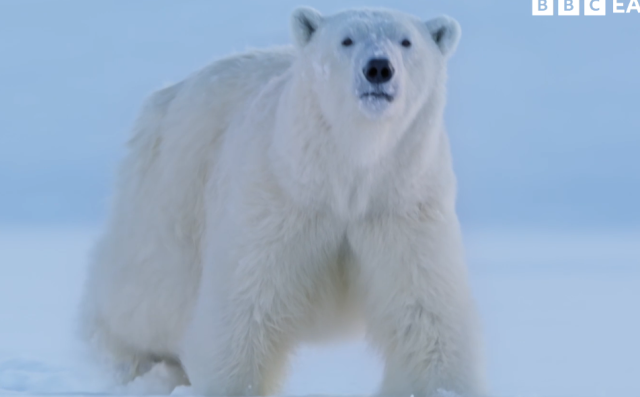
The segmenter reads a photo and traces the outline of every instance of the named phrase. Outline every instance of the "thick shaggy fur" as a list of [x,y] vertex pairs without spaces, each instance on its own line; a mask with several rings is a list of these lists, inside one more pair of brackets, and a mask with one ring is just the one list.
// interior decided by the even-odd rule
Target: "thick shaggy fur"
[[[327,18],[308,8],[295,10],[291,23],[296,47],[244,53],[217,62],[177,84],[153,94],[142,111],[129,146],[129,154],[121,167],[112,216],[96,251],[88,278],[82,314],[84,335],[123,372],[125,381],[143,372],[154,361],[165,360],[203,395],[247,395],[275,393],[281,385],[290,351],[299,343],[319,340],[359,322],[365,323],[368,337],[387,362],[380,394],[428,396],[442,389],[475,396],[483,391],[476,325],[455,209],[455,182],[443,120],[447,60],[458,42],[459,26],[446,16],[426,23],[404,14],[380,10],[350,10]],[[395,69],[390,83],[371,85],[361,72],[371,58],[388,58]],[[385,90],[393,100],[367,97],[362,93],[375,89]],[[353,40],[351,45],[342,44],[346,35]]]

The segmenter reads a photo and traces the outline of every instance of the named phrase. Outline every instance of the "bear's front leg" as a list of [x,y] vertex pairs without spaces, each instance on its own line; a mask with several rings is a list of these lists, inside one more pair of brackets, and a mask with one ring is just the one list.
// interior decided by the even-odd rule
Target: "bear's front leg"
[[480,333],[475,320],[475,311],[468,284],[457,217],[452,211],[447,215],[437,210],[432,217],[424,207],[419,207],[415,212],[407,215],[385,215],[363,221],[350,228],[348,238],[360,269],[357,287],[364,298],[369,338],[385,357],[385,372],[380,394],[386,396],[432,396],[443,390],[469,395],[481,395],[484,389],[478,337]]
[[198,300],[191,323],[186,333],[181,359],[195,392],[202,395],[233,396],[268,395],[278,392],[284,376],[289,353],[300,338],[300,334],[314,312],[314,305],[322,288],[331,254],[337,251],[338,240],[329,222],[309,213],[297,213],[292,209],[269,203],[269,208],[245,212],[246,218],[227,222],[219,227],[220,233],[209,233],[210,245],[206,254]]

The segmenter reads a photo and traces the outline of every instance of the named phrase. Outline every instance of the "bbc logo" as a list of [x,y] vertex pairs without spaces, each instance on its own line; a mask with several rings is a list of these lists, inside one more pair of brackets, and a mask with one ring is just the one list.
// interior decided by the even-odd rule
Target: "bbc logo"
[[[554,16],[554,6],[555,0],[532,0],[533,6],[533,16]],[[559,0],[558,9],[558,15],[565,16],[576,16],[580,15],[580,0]],[[607,0],[585,0],[584,9],[584,15],[602,16],[606,15],[606,4]]]
[[[584,15],[589,16],[603,16],[607,15],[607,0],[584,0]],[[563,16],[580,16],[581,0],[558,0],[558,15]],[[533,12],[531,13],[535,16],[551,16],[555,15],[555,0],[532,0]],[[613,13],[631,13],[632,10],[640,14],[640,0],[612,0],[613,8]]]

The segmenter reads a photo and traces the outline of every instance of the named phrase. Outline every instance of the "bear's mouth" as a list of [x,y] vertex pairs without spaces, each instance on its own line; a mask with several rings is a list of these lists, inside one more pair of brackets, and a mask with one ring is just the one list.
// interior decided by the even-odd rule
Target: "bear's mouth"
[[380,100],[381,99],[385,100],[389,102],[392,102],[394,98],[392,95],[382,92],[369,92],[361,95],[361,99],[369,98],[372,99],[376,99]]

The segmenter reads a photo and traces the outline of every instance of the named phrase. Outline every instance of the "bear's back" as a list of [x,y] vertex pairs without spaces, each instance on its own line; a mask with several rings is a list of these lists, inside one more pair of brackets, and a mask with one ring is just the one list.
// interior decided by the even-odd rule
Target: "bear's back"
[[228,125],[228,121],[240,111],[246,110],[249,106],[248,102],[256,98],[268,83],[288,70],[294,61],[295,55],[293,48],[289,47],[250,51],[221,59],[215,62],[189,77],[180,84],[184,85],[176,99],[176,105],[183,103],[188,106],[185,110],[198,111],[206,111],[216,118],[215,123],[224,130]]
[[[92,334],[100,322],[128,318],[134,307],[145,307],[145,312],[135,321],[108,324],[121,332],[118,336],[127,339],[142,350],[161,350],[165,353],[175,353],[179,334],[189,313],[188,302],[197,288],[200,263],[200,242],[204,229],[204,191],[207,179],[215,167],[223,136],[234,117],[239,117],[270,81],[288,70],[294,59],[293,48],[281,48],[240,54],[219,60],[177,83],[153,93],[146,101],[139,115],[128,144],[128,152],[120,167],[116,192],[113,199],[108,228],[94,249],[93,262],[90,269],[92,280],[100,280],[101,286],[118,298],[106,302],[96,295],[88,294],[86,306],[90,314],[85,317],[85,333]],[[150,337],[141,324],[163,324],[168,313],[173,313],[170,326]],[[140,302],[130,295],[118,291],[136,291],[138,297],[155,297],[150,302]],[[158,284],[151,280],[167,282],[164,288],[157,288]],[[181,280],[175,283],[167,280]]]
[[[212,170],[219,151],[223,136],[234,118],[241,117],[250,106],[251,101],[255,99],[269,82],[286,72],[291,66],[296,55],[292,46],[247,52],[221,59],[192,74],[182,81],[153,93],[147,100],[140,114],[129,143],[129,152],[121,171],[121,183],[128,184],[127,191],[140,191],[140,186],[147,192],[154,191],[161,195],[165,209],[172,209],[179,213],[190,206],[184,206],[184,201],[200,201],[206,177]],[[148,207],[148,202],[141,197],[128,197],[126,206],[137,205]],[[189,219],[183,227],[193,230],[192,220],[202,214],[193,213],[179,216],[182,220]],[[176,191],[175,181],[181,181],[184,185]],[[199,236],[191,236],[197,240]]]

